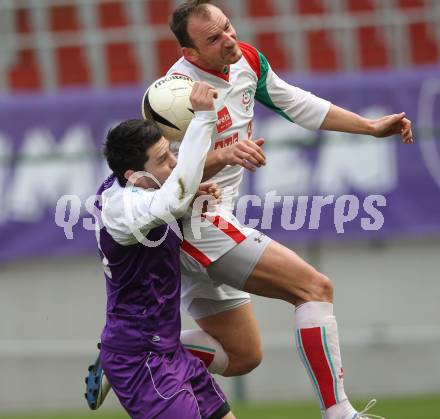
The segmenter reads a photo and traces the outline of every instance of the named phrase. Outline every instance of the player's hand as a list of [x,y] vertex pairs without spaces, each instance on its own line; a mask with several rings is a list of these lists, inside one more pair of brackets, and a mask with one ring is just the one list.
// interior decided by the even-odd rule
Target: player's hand
[[[221,190],[216,183],[201,183],[199,187],[192,204],[193,208],[197,210],[201,213],[209,212],[213,210],[215,205],[221,204]],[[195,202],[198,208],[193,207]]]
[[266,164],[266,157],[262,147],[264,143],[264,139],[260,138],[255,141],[247,140],[240,141],[228,147],[221,149],[221,151],[224,165],[239,165],[252,172],[256,172],[256,169]]
[[218,93],[216,89],[208,83],[196,81],[193,86],[192,91],[190,97],[190,101],[192,105],[193,111],[204,111],[215,110],[214,98],[215,100],[218,96]]
[[208,195],[219,202],[221,199],[221,190],[217,183],[201,183],[198,190],[197,194],[202,195]]
[[402,142],[406,144],[413,144],[412,124],[410,120],[405,117],[407,115],[404,113],[400,113],[386,116],[372,121],[373,135],[376,137],[387,137],[392,135],[401,134]]

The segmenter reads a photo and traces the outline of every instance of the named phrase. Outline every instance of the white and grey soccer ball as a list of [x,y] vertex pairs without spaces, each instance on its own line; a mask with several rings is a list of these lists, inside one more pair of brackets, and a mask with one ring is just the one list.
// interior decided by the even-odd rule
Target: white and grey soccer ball
[[142,100],[142,114],[145,119],[154,119],[159,126],[164,137],[170,140],[178,141],[182,140],[189,125],[194,116],[194,112],[189,99],[194,82],[190,77],[178,74],[175,74],[163,77],[151,84],[145,93]]

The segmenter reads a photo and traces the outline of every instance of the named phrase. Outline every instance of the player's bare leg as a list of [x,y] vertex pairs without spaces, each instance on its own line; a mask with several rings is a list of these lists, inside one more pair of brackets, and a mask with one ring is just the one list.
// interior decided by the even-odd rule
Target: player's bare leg
[[201,329],[211,336],[218,340],[229,358],[229,364],[226,369],[222,374],[224,376],[234,376],[246,374],[251,371],[259,365],[262,359],[262,350],[261,339],[256,318],[250,302],[237,308],[206,317],[196,320]]
[[349,419],[362,417],[350,404],[344,390],[343,381],[343,373],[336,320],[333,314],[333,288],[329,278],[320,273],[291,250],[272,240],[262,255],[245,285],[244,290],[251,293],[272,298],[282,299],[296,306],[295,317],[295,335],[298,352],[311,380],[320,405],[323,418],[330,419]]

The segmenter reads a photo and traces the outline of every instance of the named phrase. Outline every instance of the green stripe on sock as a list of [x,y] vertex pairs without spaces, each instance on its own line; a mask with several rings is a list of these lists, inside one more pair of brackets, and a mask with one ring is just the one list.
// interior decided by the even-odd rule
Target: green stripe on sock
[[321,404],[321,408],[325,410],[325,405],[321,396],[321,394],[319,390],[319,387],[313,372],[305,354],[302,343],[302,341],[299,328],[298,330],[297,328],[297,336],[299,352],[305,366],[312,380],[312,382]]
[[326,336],[326,331],[325,327],[321,327],[322,335],[322,337],[324,344],[325,351],[329,362],[333,378],[334,383],[334,387],[336,402],[338,403],[340,402],[338,394],[337,382],[338,384],[337,378],[331,356],[328,348]]
[[207,347],[200,346],[188,344],[184,344],[184,347],[188,349],[192,349],[205,351],[206,352],[215,353],[216,351],[217,350]]

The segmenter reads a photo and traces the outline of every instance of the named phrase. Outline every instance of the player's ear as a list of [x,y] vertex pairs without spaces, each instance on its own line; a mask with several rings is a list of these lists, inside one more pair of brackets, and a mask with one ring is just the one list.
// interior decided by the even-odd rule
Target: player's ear
[[196,49],[195,48],[187,47],[182,47],[182,53],[184,58],[189,61],[193,61],[197,60],[198,56],[198,53]]

